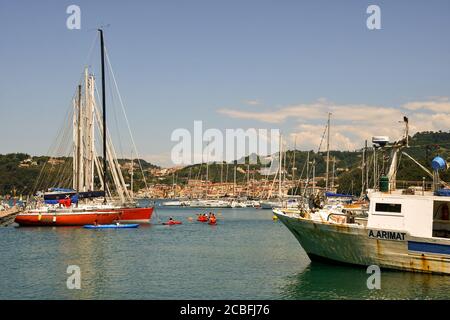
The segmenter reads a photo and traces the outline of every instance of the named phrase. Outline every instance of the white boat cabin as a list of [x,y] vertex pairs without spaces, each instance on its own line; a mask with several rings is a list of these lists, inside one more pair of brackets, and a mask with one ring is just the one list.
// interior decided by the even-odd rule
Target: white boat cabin
[[415,194],[406,194],[402,189],[389,192],[384,192],[374,191],[369,193],[370,203],[367,227],[369,228],[390,229],[388,230],[408,232],[411,236],[429,238],[450,238],[450,222],[449,218],[450,200],[450,196],[437,196],[428,191],[424,192],[420,191]]

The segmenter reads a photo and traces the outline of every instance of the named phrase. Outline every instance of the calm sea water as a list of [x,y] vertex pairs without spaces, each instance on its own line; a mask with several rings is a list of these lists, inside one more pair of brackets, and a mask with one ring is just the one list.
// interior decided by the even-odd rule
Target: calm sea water
[[[154,224],[133,229],[113,230],[88,230],[77,227],[54,228],[42,227],[19,228],[12,226],[0,228],[0,299],[449,299],[450,277],[391,271],[382,271],[381,290],[368,290],[366,284],[368,276],[364,268],[331,265],[311,262],[294,237],[281,223],[272,221],[272,215],[269,210],[241,209],[226,209],[214,210],[218,215],[218,226],[212,226],[187,220],[200,211],[186,208],[156,208],[157,216],[164,221],[171,215],[183,221],[183,226],[166,226]],[[78,265],[81,270],[81,290],[69,290],[66,285],[68,265]]]

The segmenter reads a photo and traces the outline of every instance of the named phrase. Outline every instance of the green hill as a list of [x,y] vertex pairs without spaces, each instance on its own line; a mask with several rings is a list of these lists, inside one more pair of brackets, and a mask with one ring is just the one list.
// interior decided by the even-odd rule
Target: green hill
[[[47,156],[31,156],[27,154],[19,153],[13,153],[4,155],[0,154],[0,195],[13,194],[19,195],[32,193],[40,190],[44,190],[51,187],[71,187],[72,169],[72,157],[67,157],[51,158]],[[135,158],[134,189],[137,190],[144,187],[141,171],[137,169],[137,161]],[[146,179],[152,182],[152,177],[149,172],[149,169],[160,168],[141,159],[140,161],[143,169],[146,174]],[[119,164],[123,167],[122,170],[125,182],[130,183],[130,176],[124,165],[132,162],[128,159],[118,159]]]
[[[33,190],[41,190],[48,187],[61,186],[70,187],[72,164],[72,158],[61,158],[53,159],[52,165],[47,162],[51,159],[47,156],[34,157],[21,153],[0,155],[0,194],[13,194],[15,189],[17,194],[26,194]],[[410,137],[410,147],[404,150],[425,167],[430,168],[431,160],[438,155],[450,161],[450,132],[419,132]],[[361,188],[361,168],[362,150],[354,151],[330,151],[330,158],[335,160],[335,182],[338,186],[338,192],[352,192],[359,195]],[[151,174],[151,169],[158,169],[158,167],[141,159],[141,161],[148,183],[172,184],[174,179],[179,184],[184,184],[190,179],[206,179],[206,164],[191,165],[178,170],[173,174],[160,177],[156,177]],[[398,169],[397,180],[405,180],[422,181],[423,176],[428,181],[432,181],[422,169],[405,156],[402,156]],[[295,175],[297,179],[306,175],[305,165],[308,153],[307,151],[295,151],[295,164],[293,163],[294,157],[294,150],[286,151],[286,179],[292,179],[292,167],[296,168]],[[208,179],[213,182],[227,181],[231,183],[234,179],[234,163],[210,163],[208,167]],[[269,165],[261,165],[259,158],[256,164],[237,164],[236,179],[238,183],[244,183],[247,179],[247,169],[249,169],[251,179],[263,179],[258,170]],[[326,170],[326,153],[310,151],[310,161],[316,161],[316,177],[324,177]],[[135,190],[144,187],[141,171],[135,169],[134,182]],[[131,161],[127,159],[119,159],[126,183],[130,182],[130,175],[125,165]],[[378,162],[383,170],[387,172],[389,163],[387,154],[383,156],[380,154]],[[372,152],[369,151],[369,184],[373,186],[372,173]],[[445,181],[450,181],[450,171],[442,172],[441,176]],[[46,180],[45,184],[40,185],[35,183]],[[334,164],[330,163],[330,172]],[[323,186],[323,180],[318,184]],[[46,168],[42,170],[45,163]]]

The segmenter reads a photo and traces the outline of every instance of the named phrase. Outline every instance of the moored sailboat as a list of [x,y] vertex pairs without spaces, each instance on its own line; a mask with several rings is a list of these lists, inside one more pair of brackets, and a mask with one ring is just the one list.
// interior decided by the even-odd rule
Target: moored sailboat
[[[82,85],[78,85],[78,95],[74,102],[73,137],[73,164],[72,189],[64,188],[54,188],[43,194],[34,206],[17,215],[14,221],[23,226],[31,225],[38,226],[70,226],[92,224],[110,224],[117,221],[124,223],[145,223],[150,221],[154,207],[141,207],[133,200],[132,195],[127,189],[111,140],[107,133],[106,119],[105,78],[105,48],[103,34],[103,30],[99,29],[101,53],[102,95],[102,116],[96,107],[94,95],[95,85],[94,76],[85,71],[84,90],[84,97],[82,97]],[[101,160],[97,155],[95,150],[94,127],[96,122],[102,137],[103,153]],[[94,191],[95,185],[94,171],[97,171],[101,190]],[[118,199],[114,199],[113,189],[109,185],[108,168]]]

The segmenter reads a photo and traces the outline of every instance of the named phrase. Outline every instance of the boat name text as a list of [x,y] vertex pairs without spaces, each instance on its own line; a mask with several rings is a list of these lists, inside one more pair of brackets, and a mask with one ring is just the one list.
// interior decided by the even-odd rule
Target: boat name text
[[406,233],[392,231],[376,230],[369,230],[368,235],[369,238],[373,238],[380,239],[388,240],[405,241],[405,239]]

